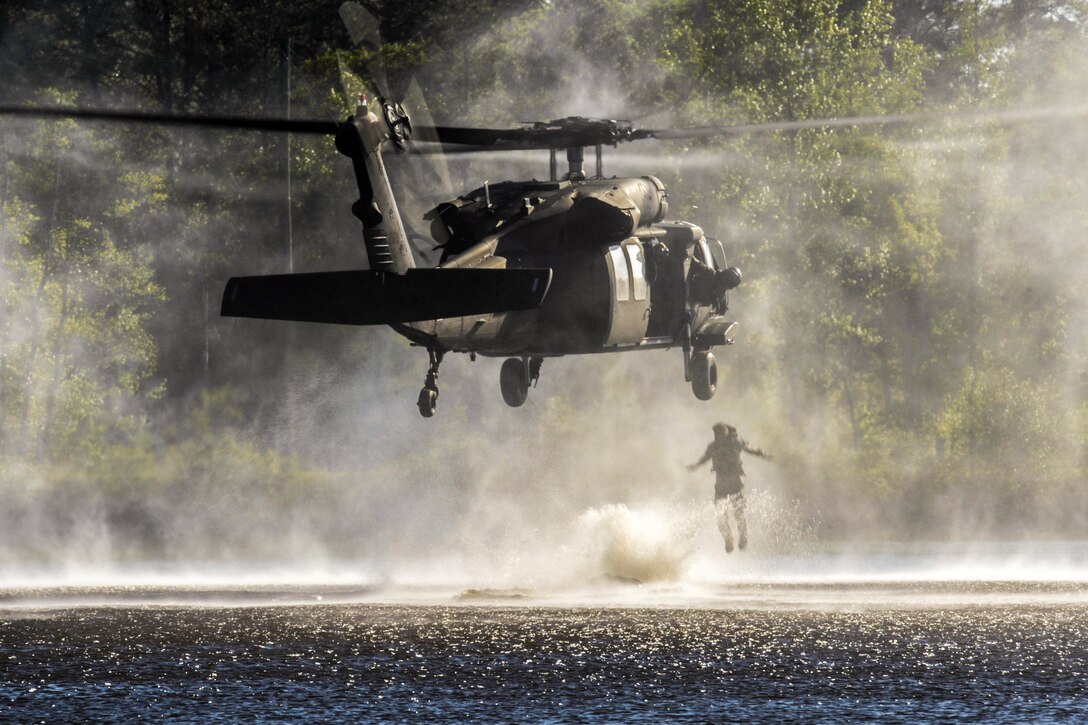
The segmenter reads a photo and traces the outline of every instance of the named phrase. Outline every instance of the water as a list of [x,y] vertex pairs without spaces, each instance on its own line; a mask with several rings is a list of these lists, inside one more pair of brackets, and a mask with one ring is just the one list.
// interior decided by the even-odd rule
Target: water
[[249,719],[257,712],[267,720],[463,721],[471,719],[512,722],[598,719],[620,722],[675,720],[900,719],[969,717],[1011,721],[1080,718],[1087,716],[1088,632],[1083,605],[868,610],[864,612],[456,606],[295,605],[271,607],[101,607],[5,615],[0,643],[3,666],[0,717],[17,721],[178,717],[203,721]]
[[204,577],[161,570],[157,579],[135,571],[124,583],[103,584],[119,572],[23,583],[0,590],[0,721],[130,720],[139,717],[190,720],[260,720],[627,722],[751,720],[890,721],[977,719],[1012,722],[1083,721],[1088,717],[1088,579],[1084,543],[972,547],[909,545],[820,549],[802,555],[695,559],[681,578],[642,584],[605,574],[569,587],[484,586],[494,582],[415,577],[371,579],[343,572],[335,583],[291,583],[283,570],[233,583],[230,571]]

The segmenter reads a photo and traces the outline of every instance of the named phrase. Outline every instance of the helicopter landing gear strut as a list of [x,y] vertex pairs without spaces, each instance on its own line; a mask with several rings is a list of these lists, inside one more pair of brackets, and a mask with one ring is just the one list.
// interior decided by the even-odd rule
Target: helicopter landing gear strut
[[539,357],[529,358],[509,358],[504,361],[500,373],[500,385],[503,398],[507,405],[513,407],[519,407],[526,402],[530,386],[535,385],[539,378],[543,358]]
[[431,418],[435,413],[439,391],[437,384],[437,380],[439,372],[439,367],[444,356],[444,350],[438,347],[428,347],[430,363],[424,385],[419,394],[417,404],[422,417]]

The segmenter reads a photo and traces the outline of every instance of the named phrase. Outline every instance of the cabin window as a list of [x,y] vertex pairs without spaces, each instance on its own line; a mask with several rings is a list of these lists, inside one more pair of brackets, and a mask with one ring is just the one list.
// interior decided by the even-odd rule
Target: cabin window
[[632,273],[633,291],[633,298],[640,301],[647,299],[647,283],[646,279],[643,252],[640,246],[632,244],[628,244],[623,247],[629,260]]
[[609,247],[609,254],[611,258],[615,288],[616,301],[626,301],[630,300],[631,293],[630,288],[630,276],[626,259],[624,254],[619,246]]

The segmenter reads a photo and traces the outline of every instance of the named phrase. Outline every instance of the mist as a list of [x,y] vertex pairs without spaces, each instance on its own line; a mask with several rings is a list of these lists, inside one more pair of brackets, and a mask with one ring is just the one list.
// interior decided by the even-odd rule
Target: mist
[[[414,401],[427,369],[426,355],[388,329],[356,329],[217,318],[218,296],[231,275],[365,267],[349,162],[318,140],[294,139],[292,253],[285,238],[284,140],[257,134],[163,131],[133,139],[108,129],[67,124],[60,145],[45,143],[56,124],[4,124],[2,241],[4,446],[0,476],[0,574],[8,581],[79,581],[90,572],[170,572],[178,576],[279,576],[556,590],[625,580],[666,585],[774,575],[796,558],[873,542],[1083,539],[1086,528],[1088,329],[1085,158],[1088,147],[1079,117],[1022,124],[947,122],[883,131],[817,131],[681,145],[657,142],[605,151],[605,175],[659,175],[669,188],[671,212],[719,238],[746,280],[729,298],[741,331],[734,346],[717,350],[720,389],[710,403],[694,400],[677,350],[548,359],[525,407],[506,408],[498,391],[498,359],[447,356],[436,419],[421,420]],[[736,88],[713,94],[676,59],[615,34],[591,44],[577,7],[559,2],[499,17],[492,26],[445,40],[429,64],[411,68],[439,123],[498,125],[576,115],[635,119],[638,125],[687,127],[767,112]],[[713,474],[684,469],[701,455],[721,419],[777,460],[746,459],[751,552],[725,562],[713,518]],[[1003,95],[1027,109],[1052,107],[1088,86],[1081,31],[1039,54],[1017,49],[1008,84],[1047,78],[1030,92]],[[545,177],[546,152],[449,157],[453,197],[488,181]],[[643,2],[609,16],[618,29],[645,29],[663,8]],[[420,250],[428,254],[422,215],[430,190],[404,209]],[[59,229],[87,231],[86,241],[58,247]],[[314,86],[326,80],[317,63],[298,70]],[[67,192],[54,208],[50,179]]]

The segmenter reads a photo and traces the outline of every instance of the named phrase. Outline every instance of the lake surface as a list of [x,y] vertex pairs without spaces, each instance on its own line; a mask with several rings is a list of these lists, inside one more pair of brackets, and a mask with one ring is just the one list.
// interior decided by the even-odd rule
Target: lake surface
[[[922,576],[932,568],[906,566],[900,554],[872,550],[835,575],[818,563],[774,568],[775,575],[736,572],[726,580],[643,584],[608,576],[565,591],[364,582],[230,585],[204,582],[107,585],[24,585],[0,590],[0,720],[17,722],[157,718],[195,721],[264,720],[563,722],[946,720],[963,717],[1007,722],[1088,720],[1088,577],[993,577],[995,570],[975,565],[986,577]],[[1007,565],[1014,574],[1045,570]]]

